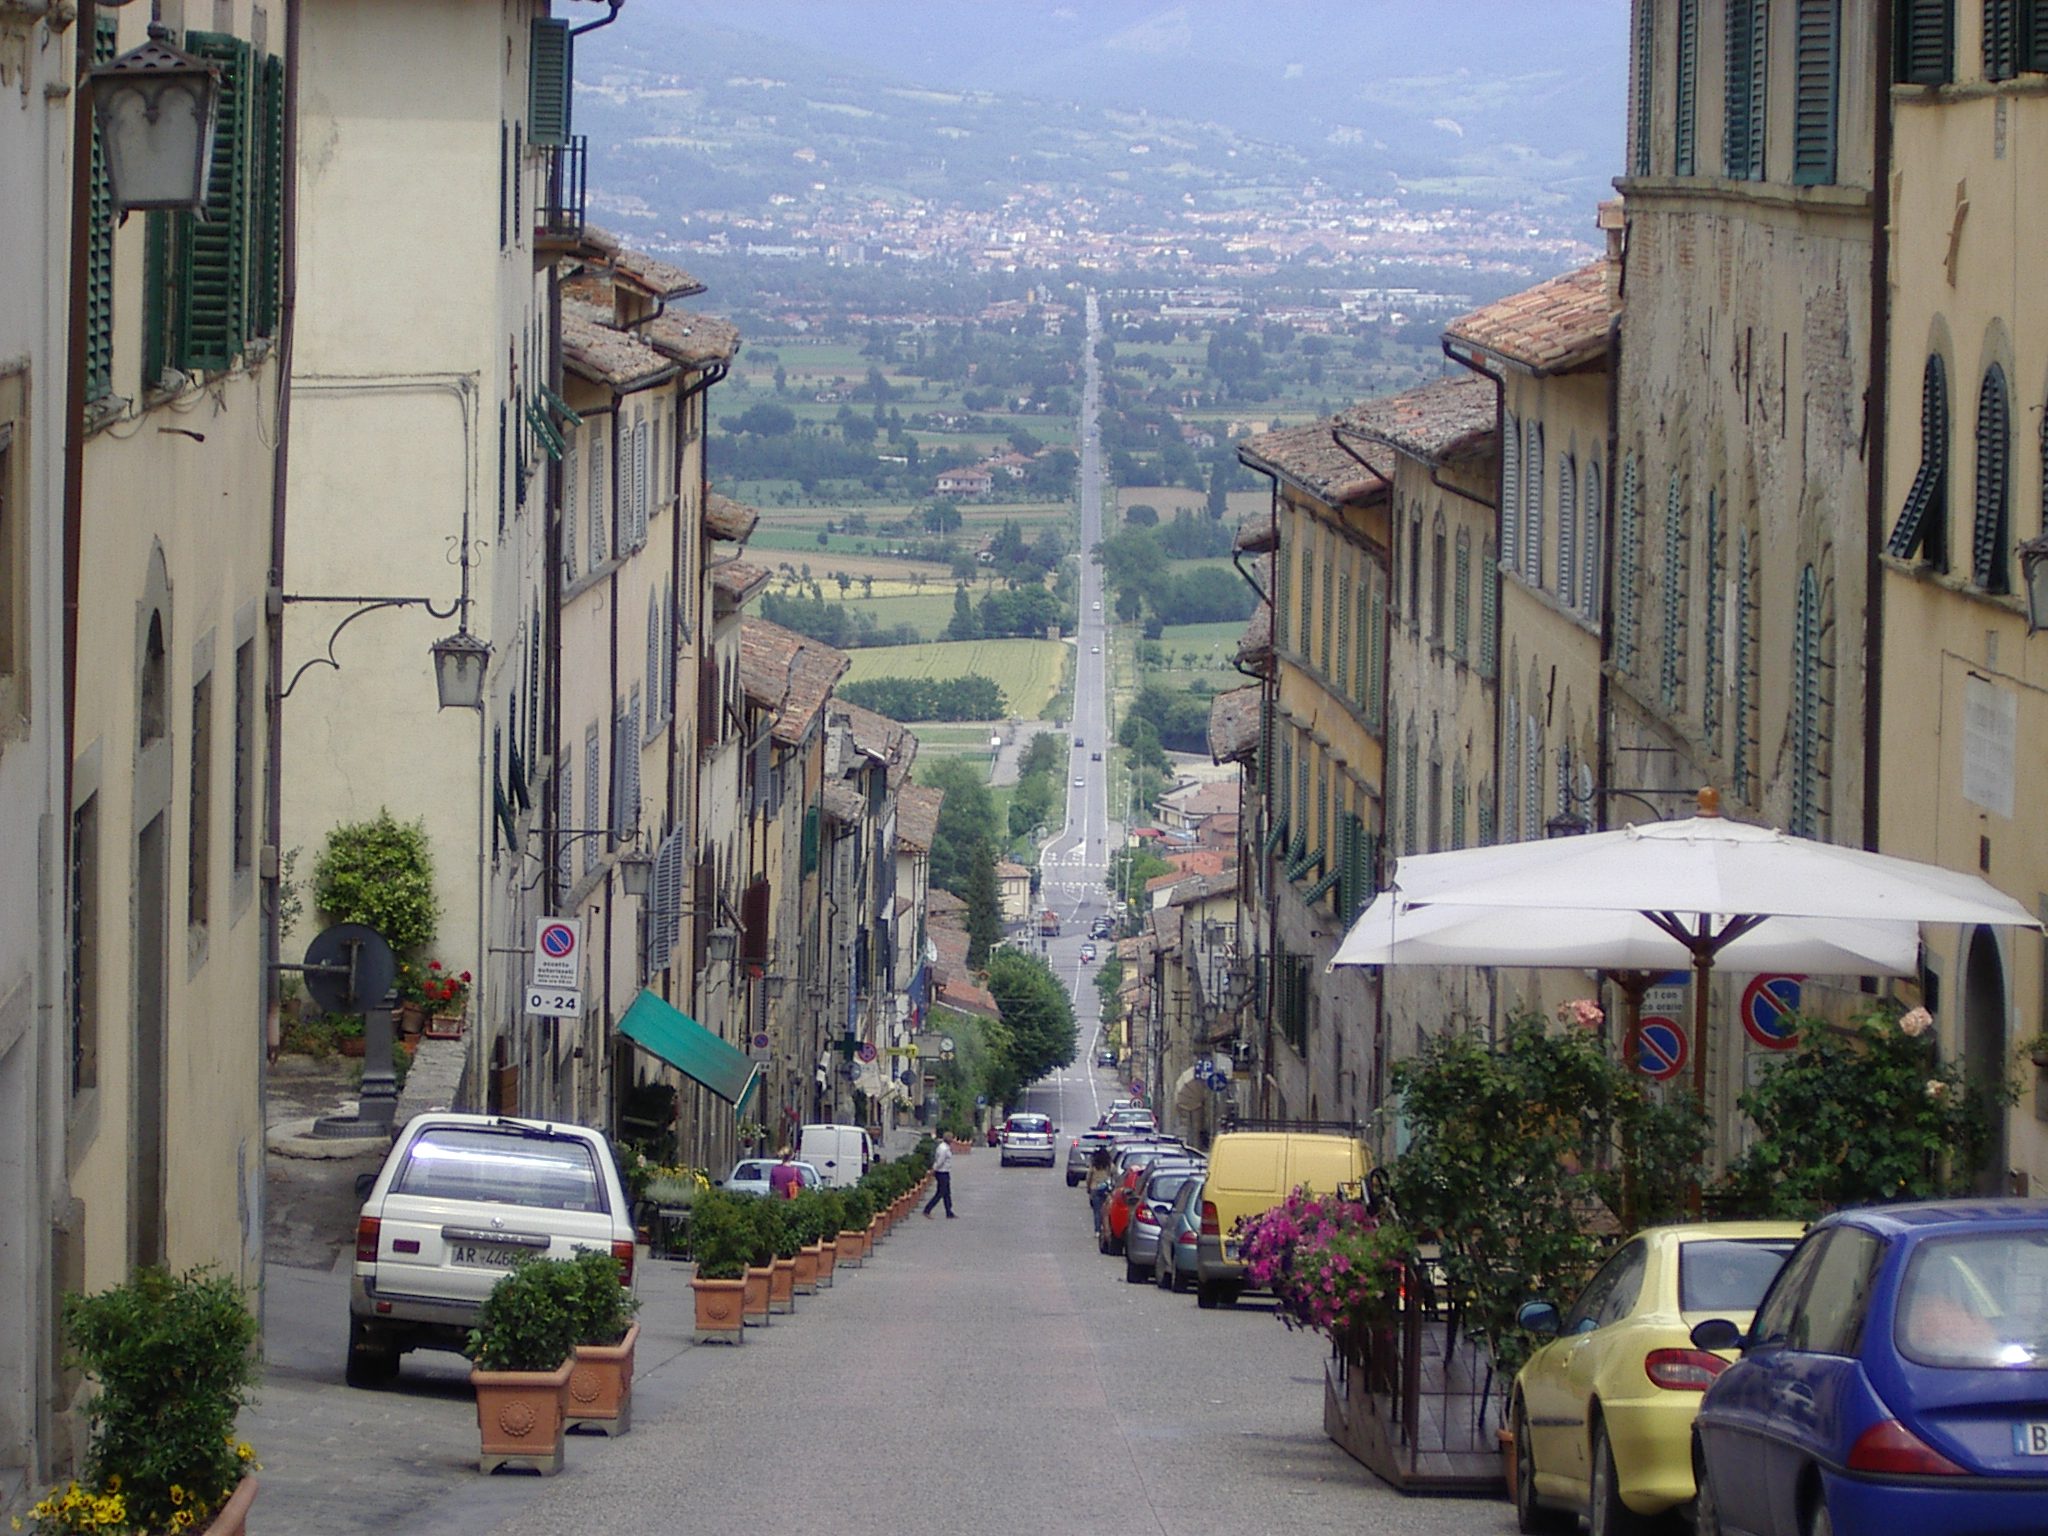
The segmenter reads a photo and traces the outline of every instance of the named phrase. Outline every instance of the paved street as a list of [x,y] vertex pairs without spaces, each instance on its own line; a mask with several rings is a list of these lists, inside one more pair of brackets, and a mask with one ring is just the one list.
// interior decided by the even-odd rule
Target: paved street
[[[620,1533],[785,1529],[798,1517],[829,1533],[939,1533],[984,1526],[1041,1533],[1384,1532],[1431,1536],[1513,1530],[1506,1504],[1402,1499],[1334,1448],[1321,1432],[1321,1340],[1285,1331],[1263,1305],[1203,1313],[1187,1298],[1124,1284],[1121,1265],[1095,1253],[1082,1198],[1056,1170],[1002,1169],[984,1146],[956,1163],[957,1222],[908,1220],[865,1267],[738,1348],[690,1345],[687,1266],[648,1264],[634,1430],[620,1441],[575,1437],[559,1478],[476,1474],[474,1414],[456,1357],[413,1354],[393,1391],[354,1391],[341,1384],[347,1258],[333,1272],[273,1265],[268,1273],[269,1363],[259,1404],[242,1423],[266,1464],[254,1529],[303,1536],[358,1532],[530,1536],[593,1526]],[[1116,1091],[1108,1075],[1075,1071],[1032,1094],[1068,1130],[1086,1123],[1086,1106]]]

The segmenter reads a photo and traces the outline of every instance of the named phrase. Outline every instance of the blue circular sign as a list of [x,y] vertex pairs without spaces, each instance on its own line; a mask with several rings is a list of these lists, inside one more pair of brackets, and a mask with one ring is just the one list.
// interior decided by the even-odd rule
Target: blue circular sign
[[568,956],[576,947],[576,936],[574,928],[564,924],[549,924],[542,928],[540,938],[541,948],[550,956],[560,958]]
[[1743,995],[1741,1013],[1744,1028],[1751,1039],[1767,1049],[1784,1050],[1795,1046],[1795,1022],[1801,1006],[1803,977],[1790,975],[1759,975],[1749,983]]
[[1683,1066],[1687,1056],[1687,1044],[1685,1034],[1675,1021],[1661,1016],[1649,1016],[1640,1021],[1636,1069],[1654,1080],[1663,1081],[1675,1077]]

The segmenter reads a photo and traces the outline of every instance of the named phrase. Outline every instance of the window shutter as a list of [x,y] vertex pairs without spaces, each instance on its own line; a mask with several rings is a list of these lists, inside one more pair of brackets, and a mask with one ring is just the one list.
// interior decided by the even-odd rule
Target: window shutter
[[538,146],[561,146],[570,139],[573,83],[573,40],[567,19],[537,18],[531,22],[528,129],[531,144]]
[[1634,21],[1633,80],[1630,133],[1631,155],[1630,172],[1637,177],[1650,175],[1652,160],[1652,111],[1655,40],[1655,0],[1636,0]]
[[620,825],[623,830],[638,826],[642,810],[641,753],[640,749],[643,706],[642,699],[635,693],[629,709],[625,753],[626,761],[624,815]]
[[1284,651],[1288,646],[1289,580],[1293,552],[1291,546],[1283,544],[1277,546],[1273,556],[1274,583],[1272,620],[1275,647]]
[[1480,582],[1480,630],[1477,664],[1481,677],[1495,676],[1498,641],[1499,562],[1491,538],[1486,540],[1477,574]]
[[1521,427],[1514,417],[1508,415],[1505,419],[1502,435],[1502,464],[1500,526],[1501,547],[1510,553],[1510,560],[1521,547],[1521,508],[1522,490],[1520,465]]
[[610,512],[606,486],[607,466],[606,438],[602,433],[593,433],[590,457],[589,496],[590,562],[592,571],[604,564],[608,557],[608,531]]
[[1465,833],[1466,820],[1467,781],[1463,757],[1454,758],[1452,770],[1449,845],[1452,850],[1463,850],[1467,845]]
[[1521,717],[1519,693],[1510,693],[1506,714],[1507,740],[1501,757],[1503,798],[1501,824],[1510,839],[1514,838],[1521,823],[1520,797]]
[[1618,519],[1619,524],[1616,593],[1616,619],[1613,650],[1617,669],[1626,674],[1635,672],[1637,656],[1639,604],[1638,580],[1641,539],[1638,465],[1634,454],[1625,457],[1619,494]]
[[1453,652],[1459,660],[1467,660],[1469,651],[1471,562],[1471,554],[1469,529],[1460,528],[1456,537],[1453,591]]
[[1724,539],[1724,513],[1717,488],[1709,490],[1705,516],[1703,597],[1705,605],[1701,675],[1700,709],[1703,734],[1717,753],[1721,750],[1723,629],[1726,595],[1723,589]]
[[1291,740],[1283,736],[1279,746],[1279,761],[1278,790],[1275,826],[1281,833],[1280,843],[1284,847],[1293,819],[1293,765]]
[[1733,180],[1746,177],[1750,160],[1750,97],[1752,92],[1750,33],[1756,18],[1750,0],[1728,0],[1725,28],[1724,146],[1724,171]]
[[1984,592],[2001,594],[2009,591],[2007,542],[2010,438],[2009,407],[2005,376],[2001,367],[1994,363],[1986,372],[1980,391],[1976,430],[1976,488],[1973,551],[1973,583]]
[[708,961],[710,936],[720,917],[716,887],[716,872],[713,854],[705,851],[697,862],[691,893],[693,908],[693,970],[701,973]]
[[1420,731],[1411,723],[1404,746],[1403,769],[1403,825],[1404,849],[1412,853],[1420,848],[1419,837],[1418,772]]
[[1801,573],[1795,617],[1790,734],[1792,751],[1790,831],[1795,835],[1811,837],[1818,834],[1819,683],[1819,617],[1818,587],[1813,567],[1807,566]]
[[1665,711],[1676,713],[1682,701],[1683,650],[1685,641],[1687,573],[1685,567],[1684,511],[1681,505],[1679,477],[1675,469],[1670,476],[1665,521],[1663,628],[1659,680],[1659,699]]
[[1736,794],[1754,804],[1754,721],[1758,690],[1756,637],[1756,541],[1746,527],[1738,538],[1738,565],[1735,604],[1733,675],[1734,692],[1732,764]]
[[1802,185],[1830,185],[1836,177],[1836,153],[1840,0],[1800,0],[1796,16],[1793,133],[1793,182]]
[[1332,674],[1332,631],[1334,567],[1329,551],[1325,548],[1321,576],[1318,666],[1326,677]]
[[573,839],[564,829],[574,824],[575,804],[573,764],[565,757],[557,769],[556,784],[554,871],[558,887],[565,891],[574,881]]
[[1695,137],[1698,37],[1698,0],[1678,0],[1677,25],[1677,56],[1675,78],[1674,175],[1689,176],[1695,173]]
[[252,335],[274,336],[278,315],[283,239],[285,80],[283,61],[274,55],[263,59],[256,141],[259,165],[256,181]]
[[2020,51],[2021,0],[1983,0],[1982,54],[1984,78],[1988,81],[2002,81],[2012,78],[2018,71]]
[[577,454],[576,444],[572,441],[565,446],[561,478],[560,555],[563,587],[567,587],[577,579],[577,532],[581,509],[578,497]]
[[649,428],[644,420],[636,425],[634,436],[635,476],[634,549],[637,550],[647,545],[651,486],[650,479]]
[[1542,779],[1543,737],[1536,718],[1532,713],[1525,725],[1525,772],[1523,840],[1532,841],[1538,837],[1542,823],[1541,787]]
[[173,284],[175,215],[161,210],[145,213],[145,267],[143,287],[143,318],[141,387],[146,392],[161,385],[175,342],[173,331],[177,295]]
[[1897,0],[1894,74],[1900,83],[1939,85],[1948,83],[1953,75],[1954,29],[1953,0]]
[[[112,393],[113,283],[114,227],[110,180],[96,122],[90,148],[87,248],[85,278],[86,300],[86,397],[90,402],[104,399]],[[118,17],[109,11],[96,12],[92,56],[95,64],[107,64],[116,57]]]
[[1496,842],[1496,814],[1491,783],[1482,781],[1476,796],[1477,843],[1482,847],[1491,846]]
[[2021,69],[2031,72],[2048,71],[2048,0],[2021,0],[2018,16],[2018,53]]
[[808,875],[814,872],[818,866],[821,819],[821,809],[812,805],[806,811],[802,825],[801,844],[801,874]]
[[1542,549],[1544,534],[1544,436],[1541,423],[1532,421],[1525,424],[1525,436],[1523,456],[1524,490],[1522,509],[1523,548],[1520,563],[1522,574],[1530,586],[1539,590],[1542,586]]
[[684,879],[686,874],[684,840],[681,832],[671,832],[662,842],[655,857],[651,906],[647,923],[648,934],[646,972],[649,977],[671,965],[679,935]]
[[187,370],[224,370],[233,364],[245,340],[250,144],[252,133],[251,54],[246,41],[226,34],[190,33],[186,41],[187,52],[219,65],[221,85],[206,197],[200,214],[180,221],[183,234],[180,271],[182,295],[176,365]]
[[[583,822],[586,832],[604,825],[602,798],[600,728],[593,722],[586,728],[584,760],[584,809]],[[579,838],[583,850],[582,867],[587,876],[595,868],[597,861],[597,838],[594,834]]]
[[1560,460],[1556,582],[1558,598],[1565,606],[1570,606],[1577,591],[1576,546],[1577,523],[1579,512],[1576,465],[1568,455]]
[[1917,550],[1935,570],[1947,570],[1949,408],[1944,363],[1940,354],[1931,354],[1923,370],[1922,458],[1903,510],[1887,542],[1887,552],[1901,560],[1913,558]]
[[1347,571],[1338,578],[1338,593],[1336,605],[1337,631],[1335,665],[1331,680],[1340,696],[1351,673],[1352,609],[1352,580]]
[[662,713],[662,673],[660,652],[663,630],[657,593],[650,591],[646,619],[646,645],[645,674],[647,691],[649,728],[651,734],[653,722],[659,719]]
[[1385,697],[1386,589],[1384,573],[1375,565],[1370,585],[1370,608],[1368,620],[1368,648],[1365,690],[1368,721],[1377,727],[1384,719]]
[[1581,582],[1579,607],[1587,621],[1596,624],[1600,621],[1600,581],[1602,572],[1604,507],[1601,466],[1597,460],[1588,465],[1582,489],[1583,509],[1583,533],[1579,555]]
[[1312,660],[1312,646],[1313,642],[1312,613],[1314,590],[1310,542],[1305,536],[1300,542],[1300,552],[1298,624],[1296,646],[1304,662]]

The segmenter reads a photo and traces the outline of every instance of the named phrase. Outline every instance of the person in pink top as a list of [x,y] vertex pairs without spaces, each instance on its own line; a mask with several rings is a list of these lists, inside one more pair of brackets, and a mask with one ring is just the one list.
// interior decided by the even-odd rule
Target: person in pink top
[[780,1160],[769,1174],[769,1191],[772,1198],[794,1199],[802,1185],[801,1172],[794,1162],[792,1149],[786,1146],[780,1150]]

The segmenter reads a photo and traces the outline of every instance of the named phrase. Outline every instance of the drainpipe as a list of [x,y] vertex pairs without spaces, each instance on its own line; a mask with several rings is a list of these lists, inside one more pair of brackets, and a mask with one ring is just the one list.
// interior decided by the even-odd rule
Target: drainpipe
[[62,542],[62,859],[68,903],[72,857],[73,769],[76,753],[77,644],[80,600],[88,310],[85,266],[90,238],[90,150],[93,128],[90,76],[96,21],[96,0],[78,0],[74,34],[73,121],[69,247],[69,283],[65,377],[65,433],[63,469]]
[[1881,735],[1884,631],[1882,550],[1885,537],[1885,464],[1888,428],[1890,203],[1893,139],[1890,84],[1893,76],[1892,27],[1894,0],[1876,0],[1874,25],[1879,91],[1875,105],[1871,214],[1872,247],[1870,288],[1871,370],[1865,397],[1866,470],[1864,649],[1865,690],[1863,768],[1862,846],[1869,850],[1878,849],[1880,832]]
[[[1599,786],[1612,782],[1612,669],[1615,604],[1613,573],[1618,529],[1618,489],[1621,477],[1619,419],[1623,339],[1620,310],[1610,320],[1606,343],[1607,391],[1607,455],[1608,471],[1603,500],[1603,566],[1601,576],[1600,665],[1597,700],[1595,770]],[[1595,830],[1606,830],[1606,796],[1596,794],[1591,812]],[[1626,250],[1626,226],[1621,237]]]

